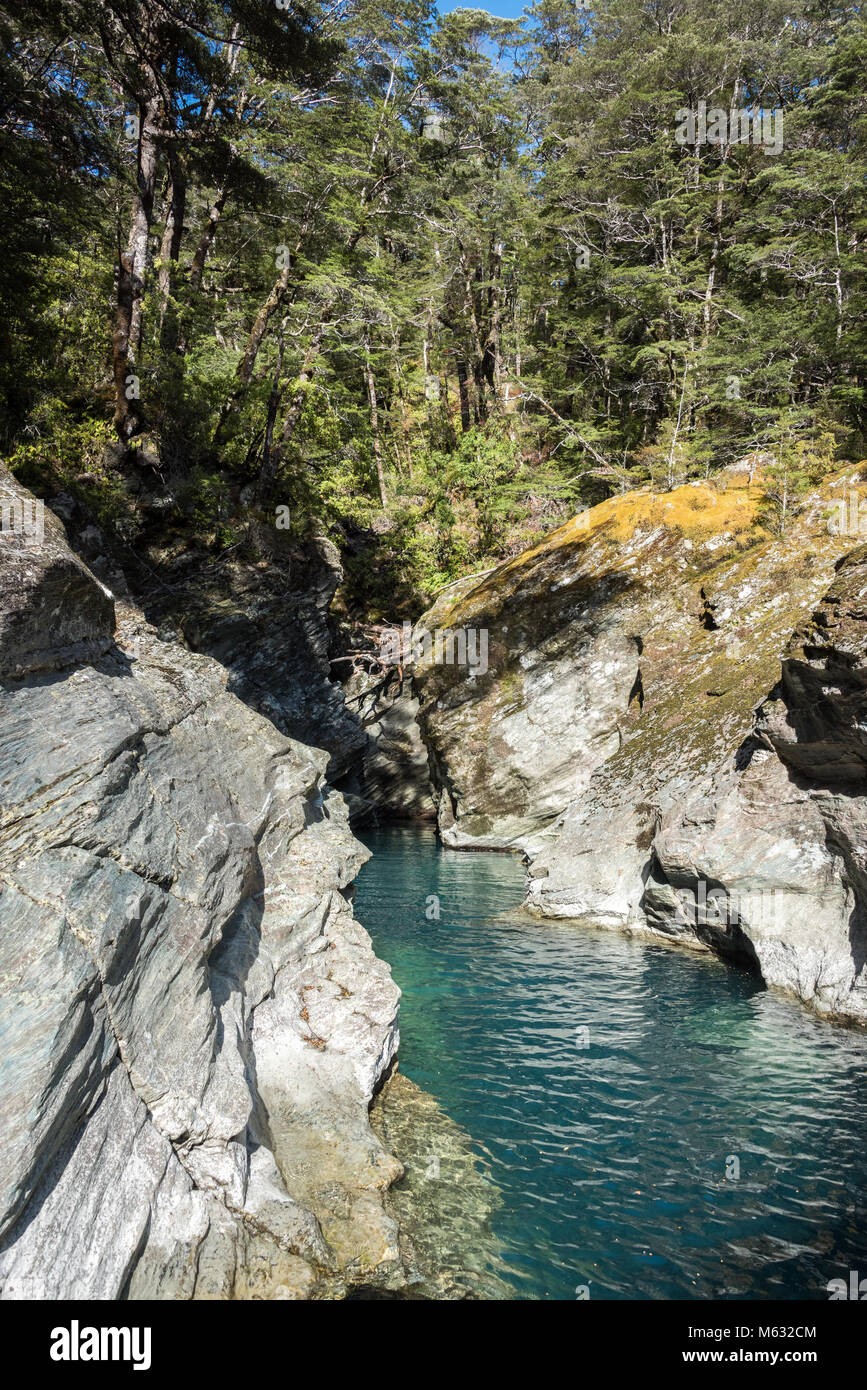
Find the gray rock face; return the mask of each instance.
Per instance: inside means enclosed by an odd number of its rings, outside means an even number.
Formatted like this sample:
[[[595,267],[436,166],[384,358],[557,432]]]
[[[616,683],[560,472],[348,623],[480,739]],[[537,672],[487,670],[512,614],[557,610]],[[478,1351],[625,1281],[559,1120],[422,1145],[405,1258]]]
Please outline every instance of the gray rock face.
[[[368,1100],[396,1052],[398,991],[343,894],[366,854],[349,831],[344,804],[324,783],[326,755],[287,738],[225,690],[226,672],[213,661],[160,640],[136,610],[120,605],[114,642],[112,604],[102,587],[66,549],[58,526],[47,520],[47,545],[22,556],[0,539],[0,628],[6,677],[0,689],[0,977],[2,1198],[0,1202],[0,1289],[6,1298],[339,1296],[351,1282],[402,1282],[396,1225],[384,1206],[384,1191],[402,1169],[368,1127]]]
[[[418,721],[420,705],[412,691],[410,681],[393,670],[385,675],[355,674],[344,688],[347,707],[358,720],[366,741],[353,767],[337,784],[347,800],[352,824],[376,823],[383,819],[434,819],[436,808],[431,785],[428,752],[421,735]]]
[[[113,642],[114,612],[111,593],[92,576],[67,545],[62,526],[49,509],[44,508],[44,535],[39,543],[25,533],[4,529],[0,538],[0,679],[19,677],[35,671],[50,670],[71,662],[89,660],[107,651]],[[8,472],[0,466],[0,502],[14,498],[30,509],[36,501]]]
[[[656,927],[665,932],[694,922],[695,912],[683,912],[699,883],[713,885],[716,901],[693,930],[723,950],[743,950],[755,960],[766,982],[799,995],[822,1013],[867,1021],[867,731],[867,546],[839,561],[836,578],[817,611],[794,633],[784,652],[781,681],[757,711],[754,732],[742,745],[732,767],[721,770],[700,801],[669,812],[654,842],[654,871],[648,884],[646,911]]]
[[[75,548],[93,573],[118,596],[136,603],[163,636],[178,636],[186,647],[213,657],[229,671],[228,689],[290,737],[328,752],[327,781],[345,796],[353,826],[376,822],[382,818],[431,818],[435,815],[426,750],[417,723],[418,704],[407,680],[383,679],[383,672],[355,671],[345,648],[354,638],[336,625],[329,611],[343,572],[338,548],[322,534],[301,543],[257,513],[247,516],[246,533],[258,558],[252,560],[250,548],[231,549],[215,561],[208,550],[193,551],[168,519],[171,497],[158,508],[146,492],[133,493],[136,514],[150,518],[133,551],[101,531],[85,508],[65,493],[52,498],[51,505],[67,526]]]
[[[740,677],[742,664],[732,641],[747,616],[745,598],[725,602],[725,592],[758,584],[738,562],[755,551],[760,536],[757,489],[734,486],[723,491],[697,484],[661,496],[636,492],[606,502],[561,527],[535,548],[498,568],[469,589],[439,601],[422,620],[424,628],[481,628],[488,631],[489,669],[484,676],[455,666],[423,662],[412,671],[422,696],[421,723],[440,785],[440,824],[447,842],[456,846],[520,847],[535,853],[559,831],[558,822],[588,791],[594,774],[615,759],[655,709],[671,722],[656,754],[682,762],[672,730],[684,717],[684,696],[699,705],[698,724],[718,725],[721,709],[704,691],[726,693]],[[707,626],[707,595],[712,588],[729,619],[712,638]],[[742,658],[756,670],[768,653],[761,637]],[[630,841],[647,829],[644,811],[626,832]],[[819,579],[807,568],[816,594],[830,571],[832,556]],[[742,699],[737,711],[748,727],[752,706]],[[755,697],[768,688],[771,668],[767,665]],[[694,760],[706,767],[707,747],[694,749]],[[735,698],[731,697],[721,707],[729,723]],[[589,853],[598,851],[598,831]]]
[[[229,689],[289,737],[325,750],[328,755],[327,777],[332,785],[358,762],[368,740],[346,703],[330,662],[329,606],[343,574],[336,546],[321,536],[302,548],[278,545],[280,532],[269,536],[261,526],[257,533],[260,544],[274,547],[268,562],[252,565],[229,559],[219,567],[180,571],[172,589],[152,589],[144,604],[148,617],[158,625],[168,620],[179,628],[186,643],[194,650],[212,656],[229,670]],[[172,574],[172,563],[163,564],[163,573]]]
[[[782,539],[763,527],[761,490],[734,475],[724,489],[696,485],[666,495],[632,494],[610,500],[552,534],[541,545],[440,602],[423,618],[424,627],[486,626],[491,656],[486,677],[431,663],[413,672],[422,694],[421,720],[440,790],[440,827],[447,843],[467,847],[520,846],[529,856],[527,905],[531,912],[661,935],[697,949],[713,949],[756,966],[768,983],[789,990],[824,1012],[864,1020],[865,1011],[865,672],[867,638],[863,551],[842,560],[852,542],[825,524],[831,498],[826,490],[813,493]],[[827,595],[808,623],[801,621]]]

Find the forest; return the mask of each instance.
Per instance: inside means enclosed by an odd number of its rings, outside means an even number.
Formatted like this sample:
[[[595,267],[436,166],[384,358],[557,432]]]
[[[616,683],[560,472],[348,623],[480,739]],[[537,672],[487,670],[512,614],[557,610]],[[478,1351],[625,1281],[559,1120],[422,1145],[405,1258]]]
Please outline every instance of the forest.
[[[146,526],[128,479],[147,477],[170,523],[197,533],[217,556],[233,546],[255,558],[254,516],[302,538],[327,534],[346,558],[348,607],[360,617],[398,616],[452,580],[516,554],[581,509],[634,486],[665,488],[713,476],[746,455],[763,458],[782,531],[791,499],[840,461],[865,455],[867,24],[862,8],[810,0],[541,0],[514,20],[467,8],[441,16],[431,0],[310,0],[5,0],[0,7],[0,238],[0,455],[21,482],[45,498],[64,489],[135,549]]]

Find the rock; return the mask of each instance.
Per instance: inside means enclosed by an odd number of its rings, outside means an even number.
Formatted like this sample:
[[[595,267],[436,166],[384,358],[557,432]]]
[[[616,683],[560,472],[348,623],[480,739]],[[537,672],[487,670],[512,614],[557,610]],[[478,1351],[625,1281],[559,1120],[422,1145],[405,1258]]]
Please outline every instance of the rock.
[[[485,627],[489,634],[489,672],[476,676],[457,666],[417,663],[412,672],[421,696],[420,720],[437,785],[442,838],[456,847],[520,847],[529,858],[527,905],[531,912],[648,933],[700,949],[713,949],[758,969],[766,982],[794,993],[821,1011],[852,1019],[865,1018],[863,968],[865,953],[865,617],[863,549],[842,559],[851,542],[827,526],[835,480],[809,495],[782,538],[767,528],[763,490],[741,469],[719,486],[691,485],[667,494],[635,493],[611,499],[554,532],[532,550],[442,597],[422,620],[423,629]]]
[[[62,526],[50,510],[40,504],[44,536],[38,543],[28,535],[6,530],[0,531],[0,679],[22,677],[32,673],[53,670],[71,662],[90,660],[109,650],[113,640],[114,610],[112,594],[94,578],[67,546]],[[0,467],[0,497],[13,498],[30,509],[36,500],[4,468]]]
[[[331,679],[331,637],[328,624],[328,608],[342,575],[337,548],[324,537],[315,538],[304,547],[281,546],[282,532],[270,535],[261,523],[256,531],[262,545],[271,544],[276,550],[269,563],[249,564],[227,555],[226,561],[180,573],[168,586],[152,587],[139,596],[150,620],[158,624],[174,622],[187,647],[214,657],[229,670],[229,689],[289,737],[327,751],[327,777],[332,785],[357,764],[367,740],[357,720],[346,707],[339,682]],[[161,572],[171,577],[172,565],[163,564]]]
[[[755,550],[763,535],[759,519],[760,489],[743,485],[721,490],[706,485],[682,487],[669,494],[631,493],[596,506],[550,534],[540,545],[497,568],[467,590],[449,592],[421,619],[424,629],[471,627],[488,631],[488,672],[482,676],[462,667],[423,662],[412,667],[422,704],[420,719],[441,796],[440,827],[449,845],[519,848],[539,852],[557,821],[589,786],[594,772],[615,757],[629,740],[646,703],[671,702],[666,717],[679,719],[679,694],[684,678],[694,681],[707,725],[706,688],[735,685],[741,673],[725,647],[739,625],[733,616],[722,635],[711,640],[704,625],[703,586],[739,582],[727,574],[727,564]],[[630,839],[644,830],[643,822],[627,834]]]
[[[67,525],[76,553],[115,594],[139,605],[162,638],[214,657],[229,671],[229,689],[288,736],[327,751],[327,780],[344,794],[353,826],[378,821],[382,816],[434,817],[427,754],[416,720],[417,706],[409,683],[360,673],[340,684],[347,670],[344,647],[351,638],[338,630],[329,610],[344,573],[338,548],[323,534],[302,542],[274,525],[274,518],[253,506],[255,488],[237,489],[247,544],[236,544],[215,560],[209,550],[191,548],[187,532],[179,533],[169,517],[150,507],[135,549],[103,534],[83,504],[62,493],[49,504]],[[141,484],[136,471],[126,479],[130,506],[139,520],[143,509]],[[122,567],[128,564],[132,590]]]
[[[714,884],[723,920],[698,924],[697,932],[722,950],[738,948],[753,960],[767,983],[798,995],[821,1013],[867,1022],[867,776],[867,547],[863,546],[838,561],[836,578],[818,609],[795,631],[784,652],[780,682],[757,710],[754,730],[739,748],[731,766],[721,769],[699,803],[670,810],[654,842],[655,872],[647,891],[652,904],[659,907],[659,879],[679,887],[688,899],[700,884]],[[665,912],[657,925],[666,930]]]
[[[418,724],[419,702],[413,693],[409,679],[400,678],[393,667],[383,678],[382,673],[354,675],[343,688],[347,707],[357,720],[367,739],[358,757],[337,784],[349,803],[351,824],[359,825],[391,819],[434,819],[436,811],[431,785],[428,753]]]
[[[348,905],[349,886],[366,854],[349,830],[344,803],[325,783],[326,755],[287,737],[226,690],[228,673],[214,661],[159,638],[137,610],[119,602],[116,634],[111,597],[65,545],[59,523],[46,517],[46,545],[27,551],[0,540],[2,846],[0,853],[2,1196],[0,1200],[0,1289],[4,1298],[278,1297],[341,1296],[353,1283],[398,1285],[405,1281],[396,1225],[385,1205],[385,1189],[403,1170],[368,1127],[368,1103],[396,1052],[398,991]]]
[[[399,1296],[412,1299],[467,1300],[514,1298],[514,1289],[506,1282],[503,1250],[492,1229],[492,1218],[502,1202],[502,1195],[475,1153],[472,1138],[445,1114],[434,1099],[397,1070],[377,1096],[371,1111],[371,1124],[385,1146],[401,1153],[406,1168],[402,1179],[389,1190],[386,1203],[398,1222],[405,1262],[412,1273],[409,1285]]]
[[[835,581],[818,608],[794,633],[783,656],[781,684],[775,698],[764,703],[757,728],[790,768],[815,782],[837,787],[849,786],[861,792],[867,782],[867,727],[865,723],[867,679],[867,546],[862,545],[837,561]]]
[[[231,487],[226,519],[241,537],[215,558],[213,543],[177,520],[185,483],[182,473],[173,477],[163,505],[154,506],[151,484],[160,478],[145,462],[125,460],[123,471],[116,475],[126,523],[103,533],[86,503],[59,492],[48,504],[66,525],[70,546],[93,574],[119,597],[138,606],[161,637],[213,657],[229,670],[228,689],[290,737],[325,750],[329,756],[328,774],[331,784],[358,764],[368,739],[346,706],[332,658],[333,635],[328,611],[343,574],[338,548],[324,535],[315,535],[303,543],[276,525],[274,516],[251,506],[247,488]]]

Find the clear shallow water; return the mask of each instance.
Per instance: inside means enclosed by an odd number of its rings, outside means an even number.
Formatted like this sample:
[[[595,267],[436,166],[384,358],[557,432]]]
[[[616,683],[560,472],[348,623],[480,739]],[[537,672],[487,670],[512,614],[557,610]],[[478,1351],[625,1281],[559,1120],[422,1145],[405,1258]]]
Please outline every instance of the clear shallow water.
[[[516,1298],[574,1299],[577,1285],[588,1285],[591,1298],[827,1298],[826,1283],[855,1269],[867,1277],[867,1067],[867,1035],[818,1021],[801,1007],[764,991],[753,978],[712,960],[562,923],[537,922],[515,911],[522,897],[522,869],[516,856],[443,851],[429,828],[402,825],[364,834],[375,856],[360,872],[355,909],[402,989],[400,1069],[440,1101],[447,1114],[471,1134],[481,1162],[501,1189],[502,1201],[492,1220]],[[439,895],[441,919],[427,920],[426,899]],[[733,1155],[740,1163],[740,1179],[726,1180],[726,1160]],[[581,1048],[578,1028],[589,1028],[589,1047]]]

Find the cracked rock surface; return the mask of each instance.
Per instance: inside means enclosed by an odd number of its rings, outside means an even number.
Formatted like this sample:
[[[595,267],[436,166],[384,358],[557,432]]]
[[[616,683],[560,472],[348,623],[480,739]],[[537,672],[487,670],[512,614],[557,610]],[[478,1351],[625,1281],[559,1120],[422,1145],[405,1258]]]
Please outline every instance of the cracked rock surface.
[[[343,894],[367,854],[348,829],[344,802],[324,784],[326,754],[285,737],[226,690],[227,672],[213,660],[160,640],[136,610],[113,598],[67,548],[60,523],[46,510],[45,544],[7,537],[0,541],[0,1000],[2,1145],[0,1219],[0,1290],[4,1298],[235,1297],[293,1298],[342,1295],[355,1282],[395,1287],[404,1280],[396,1226],[383,1197],[402,1170],[368,1124],[368,1102],[396,1052],[398,991]]]

